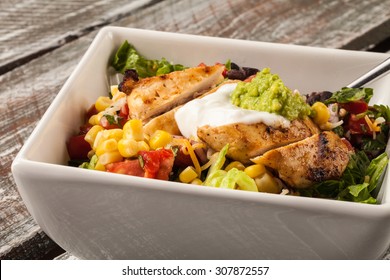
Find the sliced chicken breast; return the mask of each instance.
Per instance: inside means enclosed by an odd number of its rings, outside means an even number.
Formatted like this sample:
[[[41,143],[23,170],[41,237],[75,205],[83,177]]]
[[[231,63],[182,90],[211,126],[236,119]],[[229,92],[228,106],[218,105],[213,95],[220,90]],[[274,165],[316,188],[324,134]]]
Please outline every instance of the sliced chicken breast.
[[[229,142],[229,149],[226,155],[231,159],[240,161],[246,163],[252,158],[262,154],[269,150],[295,142],[299,141],[319,132],[317,127],[308,117],[303,120],[293,120],[288,128],[273,128],[262,123],[250,124],[238,123],[216,127],[206,126],[199,127],[197,131],[198,137],[212,148],[218,151],[222,149]]]
[[[131,118],[141,119],[145,123],[153,117],[161,114],[198,96],[223,81],[224,78],[222,74],[225,68],[225,65],[204,66],[206,65],[186,69],[182,71],[176,71],[168,74],[142,79],[133,85],[127,99]]]
[[[353,152],[347,144],[338,136],[334,133],[329,131],[317,134],[298,142],[269,151],[251,161],[262,164],[273,169],[279,174],[279,178],[292,187],[299,188],[306,188],[311,186],[315,183],[321,181],[340,178],[348,164],[349,160],[349,155]]]

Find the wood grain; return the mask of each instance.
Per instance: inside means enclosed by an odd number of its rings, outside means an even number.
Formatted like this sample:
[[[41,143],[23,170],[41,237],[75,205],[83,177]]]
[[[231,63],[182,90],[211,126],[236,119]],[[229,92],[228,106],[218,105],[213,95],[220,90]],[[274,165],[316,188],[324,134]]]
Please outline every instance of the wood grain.
[[[222,1],[209,1],[169,0],[173,4],[169,5],[165,2],[158,3],[149,9],[142,10],[131,17],[124,18],[119,24],[126,26],[176,32],[207,35],[221,37],[312,46],[332,48],[341,48],[358,50],[366,49],[390,36],[390,0],[350,1],[339,1],[335,0],[323,1],[300,0],[296,1],[236,1],[232,0]]]
[[[173,0],[159,1],[143,0],[131,1],[121,0],[91,1],[9,0],[0,2],[0,67],[3,71],[0,77],[0,175],[0,258],[37,259],[54,251],[60,252],[58,246],[43,233],[30,216],[19,195],[10,170],[12,161],[21,147],[84,53],[99,29],[107,24],[123,26],[213,36],[334,48],[367,49],[390,37],[389,21],[390,17],[390,0],[354,1],[283,1],[273,0],[267,1],[221,0],[213,1]]]
[[[9,0],[0,2],[0,24],[2,27],[0,30],[0,74],[10,70],[15,67],[63,45],[101,27],[111,23],[122,17],[128,16],[140,9],[159,1],[153,0],[138,0],[134,1],[122,0],[85,0],[81,1],[73,0]]]

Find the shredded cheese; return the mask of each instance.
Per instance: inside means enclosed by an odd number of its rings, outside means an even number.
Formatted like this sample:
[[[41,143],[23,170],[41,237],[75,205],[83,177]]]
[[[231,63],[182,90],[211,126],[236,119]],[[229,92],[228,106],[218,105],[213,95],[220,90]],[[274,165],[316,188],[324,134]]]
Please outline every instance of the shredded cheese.
[[[198,176],[200,175],[202,170],[201,168],[193,147],[190,143],[188,139],[185,139],[177,138],[173,140],[171,144],[175,144],[175,143],[183,145],[186,148],[181,151],[186,155],[189,155],[191,159],[196,172],[197,172]]]

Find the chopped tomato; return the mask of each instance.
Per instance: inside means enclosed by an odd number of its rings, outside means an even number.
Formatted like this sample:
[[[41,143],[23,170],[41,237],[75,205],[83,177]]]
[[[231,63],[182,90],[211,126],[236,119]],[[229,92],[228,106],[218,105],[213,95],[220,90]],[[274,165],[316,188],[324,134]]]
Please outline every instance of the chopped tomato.
[[[110,122],[107,118],[106,116],[102,116],[99,122],[102,127],[106,129],[111,129],[120,128],[118,124],[114,123],[110,123]]]
[[[67,143],[66,143],[68,154],[71,160],[75,160],[86,159],[88,158],[88,154],[91,149],[91,147],[89,143],[85,141],[84,136],[85,138],[85,134],[80,134],[82,135],[77,135],[70,137]]]
[[[144,177],[150,178],[154,178],[158,179],[167,180],[169,179],[169,175],[172,169],[174,161],[174,155],[171,149],[159,149],[152,151],[140,151],[139,153],[142,158],[144,165],[144,169],[145,173]]]
[[[357,100],[359,101],[355,101],[346,103],[340,103],[340,106],[350,113],[353,114],[359,114],[367,111],[368,109],[368,105],[365,101],[361,100]]]
[[[359,118],[354,114],[350,114],[347,124],[347,128],[350,132],[352,134],[362,134],[371,135],[372,133],[364,117]]]
[[[140,164],[139,160],[137,159],[133,159],[135,160],[127,160],[120,162],[110,163],[105,166],[107,171],[109,172],[123,174],[141,177],[144,177],[144,171]]]
[[[160,150],[148,151],[143,151],[139,152],[143,162],[142,167],[139,159],[130,160],[126,160],[122,162],[117,162],[108,164],[105,166],[107,171],[115,173],[124,174],[142,177],[159,179],[164,180],[168,180],[171,171],[173,166],[174,158],[173,152],[169,149],[158,149]]]
[[[120,119],[119,120],[120,127],[121,126],[122,128],[127,121],[129,116],[129,108],[127,103],[125,103],[120,110],[119,115]]]

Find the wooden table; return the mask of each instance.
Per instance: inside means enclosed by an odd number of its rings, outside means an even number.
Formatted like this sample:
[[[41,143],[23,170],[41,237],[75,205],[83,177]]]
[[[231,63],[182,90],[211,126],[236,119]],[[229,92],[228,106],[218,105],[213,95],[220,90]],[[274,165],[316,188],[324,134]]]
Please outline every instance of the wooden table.
[[[91,0],[79,1],[57,0],[1,0],[0,5],[0,136],[1,176],[0,199],[0,259],[52,259],[64,252],[58,245],[45,235],[29,214],[19,195],[10,169],[13,159],[86,50],[99,29],[104,26],[111,25],[184,33],[301,45],[369,51],[390,52],[390,0],[366,0],[320,1],[304,0],[296,1],[270,0],[266,1],[222,0],[209,1],[177,0],[140,0],[136,1],[122,0]],[[73,258],[68,255],[61,255],[62,259]],[[389,250],[384,258],[390,259]]]

